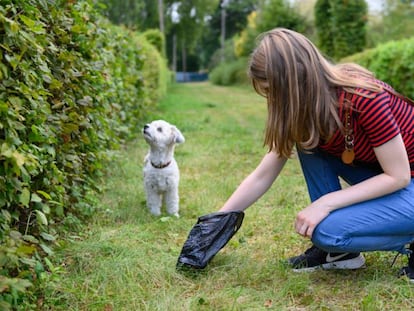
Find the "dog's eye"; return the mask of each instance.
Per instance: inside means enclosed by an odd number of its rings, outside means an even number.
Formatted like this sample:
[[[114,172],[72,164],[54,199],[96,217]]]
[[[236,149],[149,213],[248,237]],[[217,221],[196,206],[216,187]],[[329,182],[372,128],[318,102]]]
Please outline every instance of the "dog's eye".
[[[158,132],[162,132],[162,127],[158,127],[157,130]]]

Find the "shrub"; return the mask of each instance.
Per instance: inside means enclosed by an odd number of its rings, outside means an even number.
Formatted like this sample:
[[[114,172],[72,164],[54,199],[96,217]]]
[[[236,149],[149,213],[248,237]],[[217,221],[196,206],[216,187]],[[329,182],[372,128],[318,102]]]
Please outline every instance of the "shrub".
[[[414,65],[413,61],[414,57],[414,38],[397,41],[393,41],[380,45],[373,49],[370,49],[343,59],[342,61],[355,62],[371,70],[379,79],[383,80],[393,86],[398,91],[411,98],[414,98]]]
[[[241,58],[235,61],[227,63],[223,63],[212,70],[213,71],[209,74],[209,78],[212,83],[218,85],[223,85],[225,86],[237,84],[246,84],[250,82],[247,75],[247,58]]]
[[[143,35],[147,41],[155,47],[162,56],[165,56],[165,38],[163,34],[157,29],[150,29],[143,32]]]
[[[147,37],[144,32],[144,38],[139,37],[139,42],[136,42],[137,45],[141,45],[142,50],[145,57],[143,65],[143,79],[148,98],[153,102],[157,101],[165,95],[167,90],[168,86],[172,80],[171,72],[167,68],[167,63],[166,59],[161,56],[158,49],[159,47],[155,46],[149,41],[147,41],[148,35]],[[161,33],[158,31],[159,35]]]
[[[32,309],[34,288],[54,269],[48,257],[53,254],[53,244],[59,240],[67,225],[77,224],[95,212],[94,196],[98,190],[97,182],[109,158],[109,151],[122,143],[124,139],[132,138],[139,133],[135,130],[149,108],[153,106],[165,90],[167,70],[165,64],[158,52],[141,36],[124,28],[111,25],[94,10],[90,1],[12,1],[2,0],[0,7],[0,205],[0,309],[5,310],[15,308]],[[164,78],[157,75],[157,70],[163,71]]]

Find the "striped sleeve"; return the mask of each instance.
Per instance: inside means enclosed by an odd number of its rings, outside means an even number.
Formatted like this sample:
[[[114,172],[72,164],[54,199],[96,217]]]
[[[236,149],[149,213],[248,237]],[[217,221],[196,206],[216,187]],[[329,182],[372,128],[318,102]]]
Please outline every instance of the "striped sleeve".
[[[371,95],[377,95],[374,98],[358,97],[356,108],[359,113],[359,121],[361,126],[365,132],[372,146],[377,147],[392,139],[400,133],[399,127],[391,110],[391,97],[389,93],[385,91],[378,93],[371,93]]]

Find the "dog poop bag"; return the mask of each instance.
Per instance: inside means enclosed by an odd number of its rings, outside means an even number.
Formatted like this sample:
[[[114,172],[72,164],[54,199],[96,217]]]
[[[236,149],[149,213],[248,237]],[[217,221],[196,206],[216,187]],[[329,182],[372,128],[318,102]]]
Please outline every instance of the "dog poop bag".
[[[231,212],[219,212],[206,215],[199,217],[197,222],[190,231],[187,239],[183,246],[176,265],[177,269],[188,267],[190,268],[201,269],[205,268],[212,258],[217,254],[219,250],[223,248],[238,230],[241,226],[244,216],[244,211],[233,211]]]

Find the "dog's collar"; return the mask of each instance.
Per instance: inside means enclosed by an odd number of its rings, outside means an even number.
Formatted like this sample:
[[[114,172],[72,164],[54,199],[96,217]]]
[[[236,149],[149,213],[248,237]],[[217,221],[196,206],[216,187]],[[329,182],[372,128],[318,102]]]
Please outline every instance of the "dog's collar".
[[[161,169],[166,167],[170,165],[171,163],[171,161],[168,162],[164,164],[160,163],[162,164],[156,165],[152,162],[151,163],[151,164],[154,168]]]

